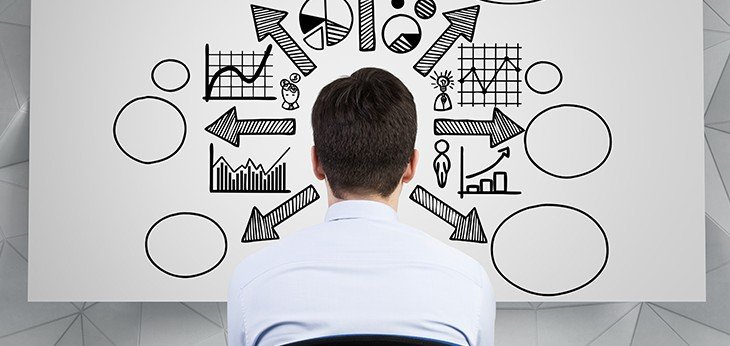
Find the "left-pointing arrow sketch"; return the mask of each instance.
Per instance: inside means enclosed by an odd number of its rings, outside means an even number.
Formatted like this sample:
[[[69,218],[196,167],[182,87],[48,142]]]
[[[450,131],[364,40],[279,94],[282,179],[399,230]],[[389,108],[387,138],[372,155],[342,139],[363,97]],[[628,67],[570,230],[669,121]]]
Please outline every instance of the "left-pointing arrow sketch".
[[[242,120],[238,119],[236,108],[235,106],[205,128],[206,131],[236,147],[240,146],[240,141],[239,136],[244,135],[294,135],[296,132],[296,120],[292,118],[276,119],[250,119]]]
[[[319,194],[313,186],[310,185],[265,215],[262,214],[256,206],[253,209],[241,241],[242,243],[252,242],[274,240],[279,239],[279,234],[275,231],[275,227],[292,216],[305,208],[320,198]]]
[[[284,28],[281,23],[288,14],[287,12],[255,5],[251,5],[253,15],[253,19],[258,41],[263,41],[267,36],[271,36],[276,43],[300,71],[306,77],[318,67],[315,64],[306,54],[299,45],[295,42],[291,36]]]

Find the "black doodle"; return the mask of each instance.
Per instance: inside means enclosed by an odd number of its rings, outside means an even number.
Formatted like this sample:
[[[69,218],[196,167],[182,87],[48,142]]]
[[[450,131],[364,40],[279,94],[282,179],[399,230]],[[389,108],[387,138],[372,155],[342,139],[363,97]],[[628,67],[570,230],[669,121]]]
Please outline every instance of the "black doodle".
[[[492,120],[467,120],[445,119],[434,119],[434,134],[438,136],[490,136],[490,147],[493,148],[525,132],[525,130],[501,111],[495,107],[493,111],[493,116]]]
[[[295,110],[299,108],[298,102],[300,95],[300,89],[296,84],[301,80],[301,76],[297,73],[294,73],[290,75],[289,79],[282,79],[280,83],[282,90],[281,88],[283,102],[281,107],[286,110]]]
[[[417,16],[422,19],[426,20],[432,18],[435,14],[437,10],[437,6],[435,0],[417,0],[414,6],[414,10]]]
[[[276,97],[268,95],[268,91],[274,86],[267,80],[272,77],[268,73],[267,69],[273,67],[268,62],[271,55],[272,45],[268,45],[264,53],[256,53],[232,52],[224,53],[220,51],[216,53],[211,53],[208,43],[205,48],[206,83],[204,101],[214,100],[275,100]],[[250,70],[254,73],[250,76],[246,76],[243,72]],[[250,61],[252,63],[244,63]]]
[[[262,215],[258,208],[254,207],[242,238],[241,242],[245,243],[262,241],[275,240],[279,239],[279,236],[275,229],[276,226],[313,203],[321,197],[313,186],[310,185],[265,215]]]
[[[453,89],[454,81],[451,71],[445,71],[441,73],[435,73],[431,77],[432,81],[433,79],[432,85],[435,89],[439,89],[440,92],[437,96],[434,102],[434,111],[446,111],[451,110],[453,106],[452,103],[451,98],[447,92],[449,89]]]
[[[165,99],[155,96],[142,96],[134,99],[125,104],[116,115],[113,126],[113,134],[115,142],[119,149],[129,158],[141,164],[150,165],[162,162],[176,155],[182,147],[185,141],[187,134],[187,123],[181,110],[171,102]],[[145,100],[154,100],[162,102],[171,107],[180,117],[182,122],[183,128],[182,136],[179,144],[174,151],[164,157],[153,160],[146,160],[135,157],[133,154],[124,149],[119,140],[119,137],[117,131],[117,127],[120,118],[128,107],[138,102],[144,101]]]
[[[477,5],[442,13],[450,23],[447,28],[414,66],[414,69],[424,77],[428,76],[436,65],[456,42],[458,38],[463,36],[468,42],[472,42],[481,6]]]
[[[563,81],[563,74],[560,68],[555,64],[551,62],[545,61],[540,61],[533,64],[526,70],[525,77],[525,82],[529,89],[536,93],[543,95],[552,93],[560,87]],[[531,82],[530,73],[534,68],[542,65],[546,65],[551,67],[555,69],[559,75],[559,78],[557,82],[554,86],[548,89],[540,90],[533,86],[534,81]]]
[[[490,249],[493,264],[500,276],[514,287],[524,292],[535,295],[547,297],[553,297],[568,294],[579,290],[587,286],[596,280],[601,275],[608,263],[609,255],[609,242],[605,231],[595,218],[583,211],[577,208],[571,206],[559,204],[546,204],[533,205],[515,212],[502,221],[495,231],[492,237],[491,250]],[[539,292],[520,286],[508,278],[500,269],[496,262],[494,251],[496,245],[496,238],[502,228],[509,220],[523,212],[534,209],[545,207],[552,207],[568,209],[579,213],[591,220],[597,227],[600,231],[605,242],[605,257],[602,266],[595,275],[586,282],[576,287],[566,290],[558,292]]]
[[[541,112],[531,120],[527,127],[527,128],[524,138],[525,150],[530,161],[542,172],[556,178],[565,179],[572,179],[582,177],[592,173],[604,165],[608,159],[612,151],[613,139],[611,131],[609,126],[605,119],[595,111],[585,106],[572,104],[562,104],[547,108]],[[586,111],[597,117],[603,124],[607,132],[607,138],[608,142],[607,145],[608,149],[605,155],[598,165],[587,171],[571,175],[562,175],[551,172],[539,165],[532,156],[529,151],[528,142],[529,129],[535,122],[538,118],[551,111],[557,109],[564,107],[568,107],[581,109]]]
[[[388,49],[393,52],[399,54],[404,54],[409,52],[416,48],[420,42],[422,37],[422,31],[419,23],[413,18],[407,15],[400,14],[390,17],[385,23],[382,30],[382,39]],[[407,26],[409,31],[405,32],[401,31],[393,32],[393,27],[403,28]]]
[[[205,215],[192,212],[180,212],[168,215],[157,221],[151,226],[146,235],[145,240],[145,251],[148,259],[154,267],[166,274],[178,278],[187,279],[202,276],[216,269],[222,262],[226,256],[228,248],[228,241],[225,233],[220,225],[213,219]],[[151,256],[149,248],[149,239],[151,234],[155,228],[157,226],[164,221],[171,218],[177,217],[180,216],[193,216],[202,218],[212,223],[220,232],[222,236],[224,244],[223,252],[219,260],[212,266],[206,270],[198,273],[188,274],[184,274],[174,273],[161,267]]]
[[[520,106],[520,81],[520,60],[521,45],[505,45],[501,46],[473,45],[466,46],[462,44],[459,48],[460,76],[460,105],[476,106],[501,105],[507,106],[512,105]]]
[[[292,118],[276,119],[248,119],[242,120],[238,119],[236,107],[234,106],[204,129],[208,132],[236,147],[240,146],[240,141],[239,137],[242,135],[294,135],[296,132],[296,120]]]
[[[374,0],[359,0],[359,51],[365,52],[374,51],[376,48],[375,14]]]
[[[475,178],[488,172],[498,165],[503,159],[510,156],[510,152],[508,147],[499,151],[501,157],[494,163],[487,168],[479,172],[465,177],[464,168],[464,147],[461,147],[460,154],[460,189],[458,192],[459,196],[463,199],[465,195],[520,195],[521,191],[510,191],[508,185],[508,173],[503,171],[495,171],[491,178],[481,179],[478,184],[465,185],[465,178],[470,179]]]
[[[391,0],[391,5],[396,9],[401,9],[405,5],[405,1],[403,0]]]
[[[299,45],[295,42],[291,36],[283,27],[281,23],[288,14],[288,12],[273,9],[252,4],[251,7],[253,16],[253,20],[257,36],[259,42],[263,41],[267,36],[271,36],[274,41],[284,52],[302,74],[306,77],[315,70],[317,66],[306,54]]]
[[[176,92],[184,88],[188,83],[190,79],[190,71],[186,64],[179,60],[175,59],[166,59],[157,63],[153,68],[151,74],[151,78],[155,86],[161,90],[167,92]],[[184,68],[186,75],[185,81],[181,85],[174,87],[163,87],[159,82],[156,77],[156,72],[158,68],[165,64],[177,64],[183,68]]]
[[[286,188],[286,177],[287,171],[286,162],[282,162],[285,155],[289,152],[291,148],[286,149],[270,167],[266,168],[249,158],[247,162],[234,169],[222,155],[216,160],[214,154],[214,145],[210,143],[209,152],[209,162],[210,166],[209,179],[209,191],[212,193],[287,193],[292,192]]]
[[[306,0],[301,8],[299,16],[300,29],[305,36],[303,41],[311,48],[317,50],[323,50],[325,46],[329,47],[338,44],[348,36],[352,28],[353,16],[352,10],[348,2],[344,0]]]
[[[450,149],[450,145],[447,141],[443,140],[438,140],[434,146],[437,154],[433,162],[433,166],[435,174],[437,179],[437,183],[440,188],[445,188],[448,179],[448,175],[451,168],[451,161],[447,153]]]
[[[410,195],[410,199],[455,228],[449,239],[453,241],[460,241],[476,243],[487,243],[487,238],[483,230],[476,207],[471,210],[466,216],[463,215],[419,185],[414,190]]]

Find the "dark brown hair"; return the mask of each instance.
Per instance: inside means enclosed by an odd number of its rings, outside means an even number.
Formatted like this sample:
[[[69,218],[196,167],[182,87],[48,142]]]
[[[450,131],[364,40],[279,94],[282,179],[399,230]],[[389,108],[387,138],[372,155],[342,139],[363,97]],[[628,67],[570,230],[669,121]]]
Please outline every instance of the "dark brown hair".
[[[391,195],[397,187],[414,150],[417,128],[417,116],[413,96],[406,86],[395,76],[387,71],[376,68],[364,68],[357,71],[350,76],[337,79],[323,88],[316,99],[312,111],[312,124],[315,150],[334,195],[338,198],[343,198],[343,193],[370,194],[375,193],[383,197]]]

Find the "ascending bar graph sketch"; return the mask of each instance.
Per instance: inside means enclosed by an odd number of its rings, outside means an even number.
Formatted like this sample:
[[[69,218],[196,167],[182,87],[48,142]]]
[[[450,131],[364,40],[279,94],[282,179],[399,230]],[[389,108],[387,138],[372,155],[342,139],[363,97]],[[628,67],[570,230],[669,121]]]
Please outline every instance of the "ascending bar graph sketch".
[[[285,155],[289,152],[290,148],[286,149],[272,165],[268,169],[250,159],[246,163],[235,168],[229,164],[222,155],[216,161],[215,157],[213,144],[210,144],[210,162],[209,189],[211,193],[287,193],[291,192],[286,188],[286,162],[281,162]]]
[[[514,45],[467,45],[461,44],[459,48],[460,76],[459,104],[463,106],[479,106],[500,105],[507,106],[511,105],[520,106],[521,84],[520,51],[522,47],[518,44]]]

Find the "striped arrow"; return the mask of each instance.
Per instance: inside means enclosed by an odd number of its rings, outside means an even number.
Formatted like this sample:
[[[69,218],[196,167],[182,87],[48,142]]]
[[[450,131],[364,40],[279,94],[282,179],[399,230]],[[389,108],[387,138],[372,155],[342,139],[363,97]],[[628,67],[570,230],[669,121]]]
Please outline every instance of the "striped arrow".
[[[275,227],[281,223],[319,199],[319,195],[314,186],[310,185],[265,215],[262,214],[257,207],[254,207],[250,217],[241,241],[243,243],[272,240],[280,239],[279,234],[275,231]]]
[[[278,119],[250,119],[242,120],[238,119],[235,105],[211,124],[205,128],[206,131],[220,138],[234,146],[239,148],[240,142],[239,136],[244,135],[294,135],[296,131],[296,120],[292,118]]]
[[[450,23],[447,28],[423,56],[414,66],[415,70],[425,77],[430,73],[438,62],[453,45],[460,36],[463,36],[467,41],[472,42],[480,9],[479,5],[473,6],[442,13]]]
[[[493,148],[511,139],[524,132],[524,129],[497,108],[495,107],[493,113],[493,119],[488,121],[482,120],[466,120],[444,119],[434,119],[434,134],[438,136],[490,136],[490,147]]]
[[[293,39],[289,33],[284,29],[281,23],[288,14],[287,12],[259,6],[251,4],[251,7],[253,15],[253,19],[258,41],[263,41],[267,36],[271,36],[275,42],[284,52],[304,76],[308,75],[318,67],[313,62]]]
[[[460,213],[435,196],[419,185],[414,189],[409,198],[416,203],[429,211],[456,229],[454,231],[450,237],[450,240],[478,243],[487,243],[487,238],[483,230],[476,208],[474,208],[465,216]]]

